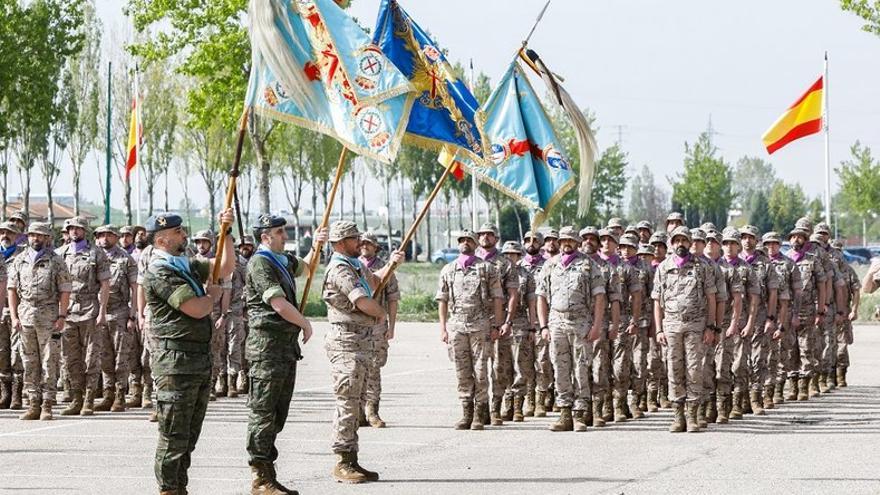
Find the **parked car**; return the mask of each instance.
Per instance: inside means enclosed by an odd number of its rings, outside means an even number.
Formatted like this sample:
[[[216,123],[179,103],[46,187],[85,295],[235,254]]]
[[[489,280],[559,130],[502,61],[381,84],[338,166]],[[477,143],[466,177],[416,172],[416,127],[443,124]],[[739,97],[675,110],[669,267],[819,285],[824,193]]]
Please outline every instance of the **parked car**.
[[[435,251],[431,256],[431,262],[439,265],[443,265],[451,262],[456,260],[459,255],[459,248],[443,248]]]
[[[867,264],[874,255],[869,248],[863,247],[847,247],[843,249],[843,252],[848,254],[853,255],[862,259],[861,261],[857,261],[857,263],[862,264]]]
[[[380,233],[376,233],[376,237],[380,247],[380,253],[384,253],[387,249],[388,243],[388,238],[387,234]],[[395,236],[391,236],[391,242],[392,250],[396,250],[400,248],[402,238]],[[412,248],[408,247],[406,251],[406,260],[410,261],[412,257]],[[416,243],[416,252],[417,256],[422,254],[422,248],[420,244]]]
[[[864,264],[868,264],[870,262],[870,258],[867,258],[861,255],[861,250],[858,251],[858,254],[853,252],[848,248],[842,250],[842,254],[844,259],[847,263]]]

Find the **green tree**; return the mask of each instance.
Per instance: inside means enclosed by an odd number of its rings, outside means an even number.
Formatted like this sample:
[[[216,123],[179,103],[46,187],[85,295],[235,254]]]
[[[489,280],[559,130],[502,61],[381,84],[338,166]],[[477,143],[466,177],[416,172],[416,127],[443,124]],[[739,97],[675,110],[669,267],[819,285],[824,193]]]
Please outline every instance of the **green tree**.
[[[138,88],[141,94],[141,117],[144,136],[144,143],[141,149],[140,164],[146,190],[148,215],[153,215],[155,190],[161,176],[167,173],[169,167],[175,156],[175,144],[178,134],[182,88],[180,77],[173,73],[170,63],[161,59],[146,66]]]
[[[773,165],[760,158],[744,156],[738,160],[733,175],[732,191],[736,198],[736,202],[743,211],[744,215],[748,217],[755,211],[751,208],[754,204],[753,197],[759,193],[763,193],[765,202],[775,181],[775,171]]]
[[[0,215],[5,221],[7,201],[7,184],[8,172],[14,144],[17,140],[18,125],[16,125],[14,107],[21,98],[21,93],[24,89],[19,83],[21,72],[17,70],[0,70],[0,193],[2,197],[0,207]],[[8,68],[19,67],[23,64],[21,47],[23,24],[25,20],[25,12],[18,1],[10,0],[1,0],[0,5],[0,67]]]
[[[841,185],[840,196],[846,209],[854,215],[866,221],[871,218],[880,211],[880,162],[874,159],[869,148],[856,141],[850,148],[851,158],[841,162],[840,166],[835,169]]]
[[[843,10],[852,12],[865,20],[865,24],[861,27],[865,31],[880,36],[880,0],[841,0],[841,6]]]
[[[688,225],[699,225],[705,222],[711,222],[717,225],[725,225],[734,197],[731,187],[732,175],[731,167],[721,158],[716,155],[718,151],[712,140],[709,132],[703,132],[692,146],[685,142],[684,172],[678,175],[678,180],[671,180],[673,186],[672,205],[673,209],[681,209],[685,215]]]
[[[632,222],[647,220],[654,225],[658,225],[664,221],[669,209],[669,197],[668,192],[662,189],[656,182],[654,174],[647,165],[643,165],[639,174],[633,177],[630,183],[630,195],[628,217]]]
[[[773,185],[769,196],[767,200],[767,205],[770,219],[773,229],[781,234],[786,235],[794,226],[797,220],[805,214],[807,207],[806,197],[800,185],[798,184],[788,184],[778,179]]]
[[[623,195],[627,184],[626,169],[628,165],[628,158],[627,153],[621,150],[620,146],[616,143],[603,151],[597,164],[593,184],[593,200],[591,204],[589,215],[593,219],[591,223],[602,223],[610,217],[620,213]],[[567,156],[574,156],[573,153]]]
[[[749,212],[749,223],[757,227],[760,232],[767,232],[774,229],[773,219],[770,214],[768,198],[764,191],[759,191],[755,194],[751,195],[750,203],[748,207]],[[781,234],[785,235],[786,231]]]

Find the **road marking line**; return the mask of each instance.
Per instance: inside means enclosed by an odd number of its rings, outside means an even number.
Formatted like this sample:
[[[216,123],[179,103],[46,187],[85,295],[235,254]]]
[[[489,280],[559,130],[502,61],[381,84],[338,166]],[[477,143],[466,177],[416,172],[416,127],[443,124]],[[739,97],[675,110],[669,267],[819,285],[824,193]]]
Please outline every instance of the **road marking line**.
[[[69,423],[61,424],[49,426],[27,430],[12,432],[0,433],[0,437],[13,436],[26,435],[30,433],[49,430],[74,426],[84,424],[79,422],[71,422]]]

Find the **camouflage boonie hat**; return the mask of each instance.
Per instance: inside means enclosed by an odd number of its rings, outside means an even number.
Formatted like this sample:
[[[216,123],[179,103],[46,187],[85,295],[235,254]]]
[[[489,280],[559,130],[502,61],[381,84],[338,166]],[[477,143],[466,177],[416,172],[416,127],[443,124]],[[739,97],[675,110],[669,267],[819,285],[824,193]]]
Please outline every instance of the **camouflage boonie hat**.
[[[682,236],[686,238],[690,242],[692,241],[691,232],[686,226],[680,226],[675,228],[669,236],[670,243],[672,243],[676,237]]]
[[[576,229],[572,226],[567,226],[560,229],[560,234],[559,240],[571,240],[579,243],[581,240]]]
[[[27,230],[27,234],[34,234],[39,235],[52,236],[52,231],[51,227],[48,223],[42,222],[34,222],[29,225]]]
[[[639,245],[639,241],[638,236],[630,233],[627,233],[621,236],[619,240],[619,244],[621,247],[626,246],[632,247],[638,249]]]
[[[62,228],[61,231],[65,233],[66,233],[68,228],[70,225],[71,219],[65,219],[62,224]]]
[[[815,232],[810,235],[809,240],[811,242],[813,242],[818,244],[822,244],[823,242],[821,235],[817,232]]]
[[[651,223],[650,222],[646,220],[642,220],[637,223],[636,228],[639,229],[646,229],[652,232],[653,231],[653,227]]]
[[[808,240],[810,236],[810,232],[807,230],[800,228],[796,228],[792,230],[791,230],[788,235],[789,239],[794,236],[801,236],[805,239],[803,240]]]
[[[534,238],[540,243],[543,243],[544,238],[542,234],[538,232],[529,231],[524,234],[523,239],[524,244],[527,240]]]
[[[543,235],[545,241],[552,238],[553,239],[559,239],[560,235],[558,231],[554,229],[549,229],[547,233]]]
[[[10,221],[6,221],[1,223],[0,224],[0,231],[5,230],[17,235],[21,234],[21,231],[15,223]]]
[[[678,212],[670,212],[666,219],[666,223],[668,223],[672,221],[679,221],[684,222],[684,217],[682,213]]]
[[[607,237],[613,240],[615,244],[619,244],[619,237],[609,228],[607,228],[598,230],[598,235],[600,240],[605,237]]]
[[[610,219],[609,218],[606,228],[610,229],[613,228],[624,228],[624,224],[622,219],[618,217],[614,217]]]
[[[238,247],[248,244],[252,246],[255,246],[255,240],[254,236],[250,235],[244,235],[237,243]]]
[[[103,234],[108,233],[115,235],[119,237],[120,233],[119,229],[115,225],[111,224],[107,224],[99,227],[95,229],[95,235]]]
[[[648,255],[655,256],[655,249],[653,245],[649,244],[640,244],[638,247],[637,255]]]
[[[129,235],[134,235],[133,227],[128,225],[121,227],[118,232],[120,236],[128,234]]]
[[[361,233],[354,222],[344,220],[335,222],[330,226],[329,237],[329,242],[338,242],[348,238],[357,237],[358,239],[361,235]]]
[[[665,232],[656,232],[651,235],[649,240],[649,244],[654,245],[652,244],[660,243],[665,245],[667,243],[668,237]]]
[[[76,216],[69,219],[65,222],[65,231],[71,227],[76,227],[85,229],[89,229],[89,225],[88,220],[81,216]]]
[[[756,240],[760,238],[759,231],[757,227],[752,225],[745,225],[739,229],[740,234],[741,236],[745,235],[749,235],[755,238]]]
[[[579,231],[579,238],[584,239],[590,235],[594,236],[599,239],[599,229],[592,226],[587,226]]]
[[[764,244],[769,243],[777,243],[781,244],[781,239],[778,233],[774,231],[769,231],[762,236],[762,241]]]
[[[717,232],[718,230],[714,223],[710,222],[704,222],[699,228],[705,232],[708,233],[713,232]]]
[[[818,234],[825,234],[830,236],[831,234],[831,229],[829,225],[823,222],[824,223],[818,223],[813,231]]]
[[[456,233],[456,238],[457,242],[459,242],[465,238],[469,239],[475,243],[477,243],[477,237],[472,231],[468,230],[464,230]]]
[[[716,230],[717,231],[712,231],[707,233],[706,236],[707,244],[714,241],[715,242],[721,245],[723,237],[721,233]]]
[[[503,246],[502,250],[502,254],[522,254],[522,246],[518,242],[514,241],[507,241]]]
[[[844,245],[843,241],[840,239],[834,239],[831,243],[831,247],[835,249],[839,250],[843,249]]]
[[[733,227],[726,227],[722,233],[722,243],[729,242],[735,242],[741,245],[741,234],[739,230]]]
[[[496,226],[492,224],[487,222],[487,223],[482,224],[476,233],[479,235],[480,234],[487,233],[491,233],[496,236],[498,235]]]
[[[705,231],[696,227],[695,229],[690,229],[691,237],[693,241],[701,241],[705,243],[707,240],[707,236]]]
[[[7,219],[11,221],[14,220],[18,220],[26,224],[28,223],[29,217],[28,213],[21,209],[12,213]]]
[[[374,232],[368,231],[361,234],[360,239],[361,242],[366,242],[378,247],[379,245],[377,237]]]
[[[198,232],[192,237],[193,241],[206,240],[213,244],[214,242],[214,233],[210,230],[203,230]]]
[[[802,217],[796,221],[795,228],[809,232],[812,232],[813,228],[812,222],[808,217]]]
[[[625,228],[624,233],[626,234],[631,233],[637,235],[638,235],[638,228],[634,225],[629,225]]]

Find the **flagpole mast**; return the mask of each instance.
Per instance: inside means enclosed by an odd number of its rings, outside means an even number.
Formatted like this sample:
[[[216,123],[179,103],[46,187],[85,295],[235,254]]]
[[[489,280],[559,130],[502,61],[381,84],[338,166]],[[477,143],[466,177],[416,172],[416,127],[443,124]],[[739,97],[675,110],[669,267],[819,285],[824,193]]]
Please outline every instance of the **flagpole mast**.
[[[248,117],[250,112],[250,108],[246,105],[240,118],[235,151],[232,167],[229,174],[229,182],[224,204],[224,210],[231,208],[235,197],[236,197],[237,183],[244,140],[247,128]],[[219,280],[219,275],[225,249],[225,243],[227,239],[226,231],[230,229],[230,225],[226,223],[221,223],[217,238],[217,248],[215,261],[213,264],[213,270],[210,278],[212,283],[217,283]],[[241,225],[240,215],[239,217],[239,225]]]
[[[111,156],[111,123],[112,109],[111,105],[112,95],[112,60],[108,64],[107,104],[106,140],[106,183],[104,224],[109,224],[111,215],[111,205],[110,201],[111,187],[111,164],[112,160]]]
[[[828,54],[826,50],[824,57],[823,92],[823,122],[824,136],[825,158],[825,222],[830,225],[831,219],[831,168],[830,157],[829,134],[829,109],[828,105],[829,97],[828,68]]]
[[[136,215],[137,225],[141,225],[142,218],[141,213],[141,176],[140,172],[141,130],[141,102],[139,98],[139,83],[138,79],[139,71],[139,66],[135,64],[134,80],[135,134],[135,160],[136,182],[136,205],[137,211]]]
[[[471,171],[471,205],[472,227],[472,231],[476,232],[478,228],[479,219],[477,207],[478,181],[476,174]],[[471,92],[474,92],[475,80],[473,63],[473,59],[470,59],[470,80]]]

